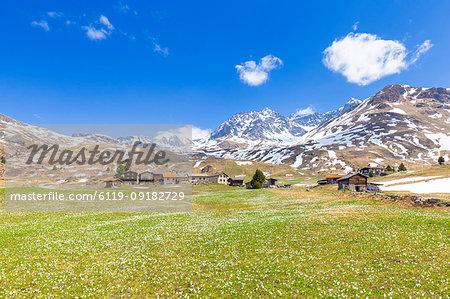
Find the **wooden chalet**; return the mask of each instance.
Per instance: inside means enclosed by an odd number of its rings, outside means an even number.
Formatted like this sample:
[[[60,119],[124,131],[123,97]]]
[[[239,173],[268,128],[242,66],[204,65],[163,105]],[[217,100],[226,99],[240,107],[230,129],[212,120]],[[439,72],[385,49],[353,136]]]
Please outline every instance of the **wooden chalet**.
[[[163,184],[176,184],[177,182],[177,178],[176,174],[170,173],[163,173]]]
[[[133,171],[128,171],[123,173],[122,178],[123,183],[127,185],[133,185],[138,183],[138,173]]]
[[[139,183],[142,184],[153,184],[154,182],[154,176],[152,172],[146,171],[139,174]]]
[[[191,182],[192,184],[207,183],[209,182],[209,175],[204,173],[198,174],[199,173],[194,174],[194,172],[191,177]]]
[[[239,177],[230,177],[228,180],[228,185],[231,186],[243,186],[244,184],[244,179]]]
[[[338,188],[340,190],[349,190],[359,192],[365,191],[367,187],[367,181],[368,177],[360,173],[352,173],[354,174],[349,174],[345,176],[338,179],[337,178]]]
[[[265,182],[262,184],[261,188],[277,188],[277,179],[271,178],[266,178]],[[252,182],[253,181],[249,181],[245,183],[245,185],[247,189],[253,189]]]
[[[276,188],[277,186],[277,179],[271,178],[266,178],[265,182],[262,184],[262,188]]]
[[[223,184],[227,185],[228,183],[229,176],[225,173],[223,172],[219,172],[221,173],[217,173],[210,175],[209,176],[209,182],[212,183],[216,183]]]

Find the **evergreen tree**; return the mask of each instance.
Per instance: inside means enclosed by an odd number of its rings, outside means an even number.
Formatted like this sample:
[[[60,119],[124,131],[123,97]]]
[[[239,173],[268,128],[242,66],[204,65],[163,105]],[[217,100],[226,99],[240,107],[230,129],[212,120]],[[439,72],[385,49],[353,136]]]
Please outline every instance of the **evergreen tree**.
[[[258,169],[256,170],[251,182],[253,188],[257,189],[261,188],[263,183],[265,182],[266,178],[262,171]]]
[[[393,170],[393,168],[389,165],[387,165],[386,170],[390,172],[394,171]]]
[[[408,170],[407,169],[406,166],[402,163],[401,163],[398,168],[398,170],[399,172],[404,171]]]
[[[6,164],[6,160],[4,156],[1,158],[1,163],[4,164]]]
[[[251,181],[251,184],[254,189],[258,189],[262,188],[262,183],[261,183],[257,181]]]
[[[443,165],[445,161],[444,157],[440,156],[438,159],[438,161],[439,165]]]
[[[122,164],[121,164],[117,166],[116,171],[115,177],[120,179],[125,171],[125,166]]]
[[[369,175],[369,177],[373,177],[374,175],[374,174],[373,170],[370,170]]]

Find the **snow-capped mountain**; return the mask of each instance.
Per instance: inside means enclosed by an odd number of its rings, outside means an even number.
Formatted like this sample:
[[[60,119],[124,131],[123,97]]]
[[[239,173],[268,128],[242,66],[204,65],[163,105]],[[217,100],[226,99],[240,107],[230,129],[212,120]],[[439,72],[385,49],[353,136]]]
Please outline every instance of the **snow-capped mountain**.
[[[343,106],[336,110],[329,111],[324,113],[315,112],[307,114],[301,113],[294,113],[290,115],[289,120],[299,125],[307,131],[311,130],[327,120],[339,115],[340,114],[347,111],[362,102],[359,99],[352,98]]]
[[[243,138],[255,138],[276,141],[282,141],[291,140],[306,133],[306,131],[297,124],[290,121],[290,119],[268,108],[266,108],[261,111],[256,111],[244,112],[233,115],[229,120],[223,123],[211,134],[210,139],[217,139],[222,137],[231,136]]]
[[[358,99],[351,99],[346,105],[338,109],[324,113],[315,112],[307,115],[295,113],[288,117],[286,117],[274,111],[269,108],[265,108],[261,111],[254,111],[237,113],[228,120],[224,122],[211,134],[210,139],[212,140],[226,137],[230,138],[235,137],[243,138],[244,140],[253,139],[260,139],[278,142],[295,142],[298,138],[327,120],[338,115],[360,103]]]
[[[333,169],[345,171],[364,166],[369,162],[374,162],[382,164],[402,162],[417,164],[435,162],[438,156],[442,155],[448,160],[450,152],[450,88],[429,88],[413,87],[406,85],[389,85],[373,96],[361,102],[352,99],[354,105],[344,106],[341,112],[296,139],[295,143],[287,144],[274,143],[267,140],[258,142],[251,139],[244,143],[236,136],[211,140],[199,148],[198,155],[205,157],[211,155],[225,158],[261,161],[278,164],[289,164],[293,167],[320,170]]]

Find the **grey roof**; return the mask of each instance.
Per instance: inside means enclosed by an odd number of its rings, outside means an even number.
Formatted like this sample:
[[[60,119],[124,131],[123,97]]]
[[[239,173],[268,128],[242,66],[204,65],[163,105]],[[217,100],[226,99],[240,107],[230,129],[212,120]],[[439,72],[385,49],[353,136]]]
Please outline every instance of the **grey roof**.
[[[230,177],[230,179],[235,180],[242,180],[243,182],[244,178],[240,177]]]
[[[195,177],[208,177],[211,175],[204,173],[192,173],[192,175],[190,176]]]
[[[222,172],[219,172],[209,175],[211,177],[217,176],[224,175],[228,177],[229,177],[226,173]]]
[[[348,179],[356,175],[360,175],[366,178],[367,178],[369,177],[365,175],[360,173],[352,173],[354,174],[349,174],[336,180],[336,181],[340,181]]]

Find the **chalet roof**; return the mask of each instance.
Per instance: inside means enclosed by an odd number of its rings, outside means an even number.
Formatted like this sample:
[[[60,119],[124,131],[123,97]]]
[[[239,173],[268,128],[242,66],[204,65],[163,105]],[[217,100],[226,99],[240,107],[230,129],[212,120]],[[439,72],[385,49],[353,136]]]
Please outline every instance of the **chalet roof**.
[[[209,177],[210,175],[206,173],[192,173],[192,177]]]
[[[369,177],[360,173],[352,173],[354,174],[349,174],[342,177],[336,180],[339,181],[340,181],[348,179],[356,175],[359,175],[365,178],[367,178]]]
[[[339,178],[346,176],[345,174],[338,174],[336,175],[326,175],[326,179],[330,179]]]
[[[212,177],[215,176],[219,176],[223,174],[224,175],[228,177],[228,175],[226,173],[222,172],[217,172],[219,173],[215,173],[208,176]]]
[[[240,180],[244,181],[244,178],[238,177],[230,177],[231,180]]]
[[[176,174],[170,173],[163,173],[163,177],[171,178],[175,178],[176,176]]]
[[[141,174],[148,174],[146,173],[152,174],[154,174],[150,171],[145,171],[139,174],[143,175]]]

